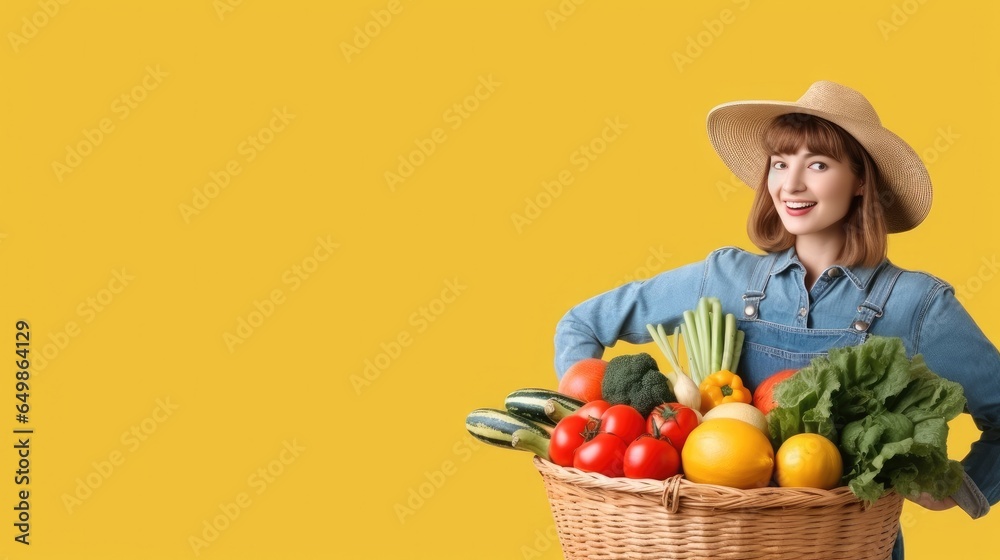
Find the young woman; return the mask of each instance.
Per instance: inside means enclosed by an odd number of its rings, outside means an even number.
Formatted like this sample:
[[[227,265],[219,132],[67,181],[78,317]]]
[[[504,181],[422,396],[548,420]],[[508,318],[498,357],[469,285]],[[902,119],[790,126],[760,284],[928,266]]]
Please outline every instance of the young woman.
[[[558,324],[555,338],[557,375],[581,358],[599,357],[619,340],[639,344],[651,342],[646,324],[664,324],[670,331],[703,295],[719,297],[725,313],[734,313],[746,337],[738,372],[751,389],[777,370],[803,367],[832,348],[860,344],[870,335],[901,337],[910,356],[921,353],[932,371],[963,385],[968,402],[968,410],[984,433],[963,462],[966,473],[964,484],[954,496],[938,501],[927,495],[910,498],[925,507],[937,510],[959,506],[973,518],[983,516],[1000,497],[1000,355],[955,297],[950,285],[926,273],[901,270],[886,259],[887,235],[912,229],[926,217],[931,203],[931,182],[921,159],[907,143],[882,126],[874,109],[860,93],[832,82],[816,82],[797,102],[747,101],[724,104],[710,111],[707,128],[714,148],[733,173],[756,190],[748,223],[749,238],[767,254],[761,255],[730,247],[715,250],[704,260],[599,295],[572,308]],[[902,543],[899,539],[892,558],[902,558]]]

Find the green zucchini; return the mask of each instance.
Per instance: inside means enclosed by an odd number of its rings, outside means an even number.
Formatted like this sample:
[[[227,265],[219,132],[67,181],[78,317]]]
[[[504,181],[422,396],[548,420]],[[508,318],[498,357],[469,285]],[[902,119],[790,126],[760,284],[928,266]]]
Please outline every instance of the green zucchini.
[[[567,407],[563,401],[555,398],[551,398],[546,402],[544,410],[545,413],[548,417],[557,422],[568,416],[573,415],[580,407]]]
[[[583,406],[584,402],[551,390],[536,388],[519,389],[509,394],[505,400],[505,407],[509,413],[536,422],[553,426],[563,417],[568,415]],[[549,401],[555,402],[547,409]]]
[[[549,437],[547,431],[530,421],[499,410],[487,408],[482,408],[471,411],[466,419],[466,427],[470,434],[482,442],[499,447],[528,451],[547,459],[548,455]]]

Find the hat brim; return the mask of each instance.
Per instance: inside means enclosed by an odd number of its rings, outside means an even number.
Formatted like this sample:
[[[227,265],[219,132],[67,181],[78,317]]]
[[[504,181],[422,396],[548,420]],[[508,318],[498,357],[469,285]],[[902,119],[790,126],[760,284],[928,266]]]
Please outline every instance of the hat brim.
[[[805,113],[829,120],[849,132],[869,153],[877,166],[883,181],[884,191],[881,195],[889,233],[896,233],[912,229],[922,222],[929,212],[932,198],[932,187],[929,175],[919,155],[902,139],[882,126],[790,102],[756,100],[732,102],[720,105],[710,111],[707,122],[708,134],[713,147],[732,172],[751,188],[756,189],[764,174],[770,154],[764,152],[762,141],[763,133],[775,117],[790,113]]]

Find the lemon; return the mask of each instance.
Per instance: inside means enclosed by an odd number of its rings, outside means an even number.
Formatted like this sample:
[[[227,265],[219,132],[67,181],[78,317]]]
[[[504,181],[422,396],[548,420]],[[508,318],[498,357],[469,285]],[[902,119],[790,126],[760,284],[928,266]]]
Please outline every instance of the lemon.
[[[692,431],[682,449],[682,465],[686,478],[693,482],[726,486],[743,489],[769,486],[774,466],[774,452],[769,440],[760,429],[746,422],[732,418],[707,419]]]
[[[766,435],[769,434],[767,421],[763,412],[752,405],[739,402],[730,402],[717,405],[707,412],[704,416],[704,420],[719,418],[731,418],[743,421],[758,428]]]
[[[780,487],[806,487],[824,489],[831,489],[841,485],[843,466],[841,455],[837,446],[825,437],[818,434],[804,433],[789,437],[780,447],[776,455],[775,479]]]

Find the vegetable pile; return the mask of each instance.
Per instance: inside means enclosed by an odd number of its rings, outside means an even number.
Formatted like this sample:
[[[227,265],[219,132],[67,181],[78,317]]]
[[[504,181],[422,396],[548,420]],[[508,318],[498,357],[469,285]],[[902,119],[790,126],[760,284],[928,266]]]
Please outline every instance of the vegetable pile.
[[[614,477],[665,479],[682,472],[693,482],[749,488],[771,485],[829,489],[846,485],[861,500],[870,505],[891,490],[910,497],[925,492],[939,500],[955,493],[964,477],[961,465],[947,456],[948,422],[962,412],[966,403],[961,386],[931,373],[921,357],[907,358],[901,339],[874,336],[860,346],[835,349],[802,369],[776,372],[751,394],[736,372],[744,340],[732,314],[723,315],[717,298],[702,298],[695,310],[684,313],[685,322],[669,336],[662,325],[646,325],[670,366],[670,371],[661,371],[655,359],[646,353],[617,356],[608,361],[590,357],[571,366],[555,391],[541,388],[520,389],[509,394],[502,409],[482,408],[470,412],[465,423],[470,434],[491,445],[528,451],[562,466]],[[687,373],[679,365],[681,339],[689,363]]]
[[[964,410],[966,401],[961,386],[930,372],[920,355],[908,359],[901,339],[873,336],[862,345],[831,350],[827,358],[818,358],[777,386],[774,392],[777,405],[770,413],[769,425],[775,447],[796,434],[806,432],[820,434],[839,444],[845,465],[845,479],[852,492],[866,503],[874,502],[892,488],[906,497],[928,492],[937,500],[953,494],[961,484],[963,473],[961,465],[947,456],[948,422]]]
[[[528,451],[563,466],[615,477],[666,479],[680,472],[680,445],[698,422],[697,412],[676,402],[668,380],[659,370],[654,358],[645,353],[618,357],[597,368],[591,360],[585,365],[588,372],[601,371],[600,377],[590,377],[589,386],[577,386],[575,392],[583,394],[596,392],[597,397],[586,402],[552,390],[537,388],[519,389],[509,394],[504,402],[505,410],[482,408],[473,411],[466,417],[466,428],[473,436],[491,445]]]

